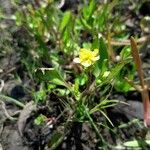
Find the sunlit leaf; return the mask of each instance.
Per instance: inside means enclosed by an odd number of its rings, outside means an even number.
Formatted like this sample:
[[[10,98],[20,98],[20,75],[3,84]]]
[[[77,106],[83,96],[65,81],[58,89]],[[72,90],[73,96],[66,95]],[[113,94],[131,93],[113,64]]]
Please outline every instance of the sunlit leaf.
[[[141,147],[145,145],[146,147],[146,145],[150,145],[150,141],[148,140],[134,140],[132,141],[128,141],[123,144],[124,146],[129,147],[136,148]]]
[[[71,13],[72,12],[69,11],[65,12],[62,20],[60,24],[60,28],[59,26],[60,30],[61,31],[65,30],[64,29],[68,24],[71,18]]]
[[[95,9],[96,4],[95,1],[96,0],[91,0],[88,8],[88,17],[89,19],[92,15]]]

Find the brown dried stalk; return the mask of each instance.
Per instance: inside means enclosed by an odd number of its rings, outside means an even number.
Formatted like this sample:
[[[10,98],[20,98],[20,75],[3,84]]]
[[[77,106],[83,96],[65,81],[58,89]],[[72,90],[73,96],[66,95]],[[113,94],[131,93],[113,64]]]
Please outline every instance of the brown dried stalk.
[[[112,60],[114,63],[116,60],[116,58],[115,53],[111,44],[111,40],[112,40],[111,36],[111,32],[109,30],[108,32],[107,40],[108,42],[108,50],[109,56]]]
[[[119,41],[112,39],[111,41],[111,45],[116,46],[130,45],[130,40],[126,39],[128,40]],[[138,44],[141,44],[147,41],[150,37],[150,36],[145,36],[143,37],[142,37],[136,40],[137,45]]]
[[[132,39],[130,39],[132,51],[131,52],[133,59],[135,63],[138,74],[139,80],[140,78],[140,83],[142,87],[143,90],[145,84],[144,81],[144,77],[143,72],[142,65],[138,50],[137,45],[133,37],[130,38]]]
[[[150,127],[150,101],[149,92],[148,83],[147,85],[144,81],[144,77],[143,72],[142,65],[138,50],[137,45],[137,43],[136,43],[134,38],[132,36],[130,40],[131,46],[131,47],[133,59],[135,63],[138,74],[138,75],[140,82],[140,88],[137,88],[136,84],[135,86],[134,83],[126,78],[126,79],[131,86],[132,86],[141,93],[143,103],[144,113],[144,123],[145,127],[149,127],[148,126]]]

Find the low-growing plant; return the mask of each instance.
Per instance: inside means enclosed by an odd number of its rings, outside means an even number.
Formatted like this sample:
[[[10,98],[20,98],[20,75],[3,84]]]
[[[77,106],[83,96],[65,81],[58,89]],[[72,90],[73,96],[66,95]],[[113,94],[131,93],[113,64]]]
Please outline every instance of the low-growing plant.
[[[31,92],[33,99],[37,104],[46,102],[48,95],[53,93],[59,100],[63,106],[61,116],[63,116],[64,120],[63,124],[65,129],[63,133],[56,131],[53,135],[48,145],[51,150],[56,148],[62,141],[67,134],[71,131],[71,127],[74,122],[89,122],[95,131],[100,141],[99,148],[105,145],[112,148],[113,147],[107,142],[99,131],[103,126],[109,129],[114,126],[107,114],[106,108],[113,107],[118,104],[119,100],[113,99],[110,98],[111,93],[114,89],[120,92],[127,92],[133,90],[132,86],[138,89],[132,82],[135,72],[135,68],[138,68],[138,71],[142,88],[139,90],[142,95],[144,106],[144,124],[149,125],[149,108],[148,88],[144,82],[139,58],[134,40],[131,38],[132,51],[128,45],[122,48],[120,53],[117,54],[117,50],[112,46],[112,41],[113,37],[121,40],[128,37],[128,34],[125,30],[125,26],[122,25],[122,20],[116,19],[112,17],[113,7],[118,5],[118,0],[114,0],[110,3],[105,3],[101,5],[96,5],[96,0],[92,0],[88,1],[84,1],[82,7],[78,7],[78,13],[76,14],[69,10],[62,12],[56,5],[54,1],[49,1],[41,6],[38,0],[37,7],[29,4],[21,10],[16,6],[18,10],[12,18],[15,19],[16,25],[26,28],[33,40],[29,45],[28,49],[24,49],[22,62],[25,66],[29,76],[38,84],[38,89],[34,90]],[[40,125],[44,123],[46,116],[40,115],[34,120],[35,125]],[[98,112],[105,118],[105,122],[99,123],[92,117]],[[134,56],[135,63],[132,62],[131,54]],[[126,77],[128,81],[126,81],[124,77]],[[67,111],[67,116],[64,115]],[[124,32],[120,32],[124,29]]]

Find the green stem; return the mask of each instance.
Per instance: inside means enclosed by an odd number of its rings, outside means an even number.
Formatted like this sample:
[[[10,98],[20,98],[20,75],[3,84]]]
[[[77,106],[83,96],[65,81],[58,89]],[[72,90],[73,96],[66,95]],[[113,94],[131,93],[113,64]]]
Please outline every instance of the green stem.
[[[106,144],[109,148],[113,148],[115,147],[111,145],[106,142],[105,141],[102,136],[99,132],[99,131],[94,122],[90,115],[85,106],[84,105],[84,109],[87,116],[88,117],[91,124],[94,128],[96,132],[96,133],[102,141],[102,142],[106,147]]]
[[[16,104],[18,106],[23,108],[25,105],[17,100],[8,96],[7,96],[0,94],[0,100],[5,101]]]

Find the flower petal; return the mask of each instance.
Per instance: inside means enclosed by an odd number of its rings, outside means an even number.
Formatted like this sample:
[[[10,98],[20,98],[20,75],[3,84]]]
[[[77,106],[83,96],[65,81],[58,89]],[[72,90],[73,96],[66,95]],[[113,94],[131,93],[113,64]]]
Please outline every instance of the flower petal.
[[[77,57],[73,59],[73,62],[76,63],[80,63],[80,59]]]
[[[75,58],[73,61],[76,63],[81,63],[83,66],[88,67],[93,64],[98,60],[99,60],[100,56],[99,55],[99,50],[98,49],[94,49],[92,52],[90,49],[81,48],[83,49],[80,49],[79,56],[79,58]]]
[[[84,67],[89,67],[92,63],[92,62],[88,60],[81,63]]]
[[[94,49],[93,53],[94,51],[94,54],[99,55],[99,50],[98,49]]]
[[[100,59],[100,58],[98,55],[97,57],[93,57],[93,59],[91,60],[96,61]]]

